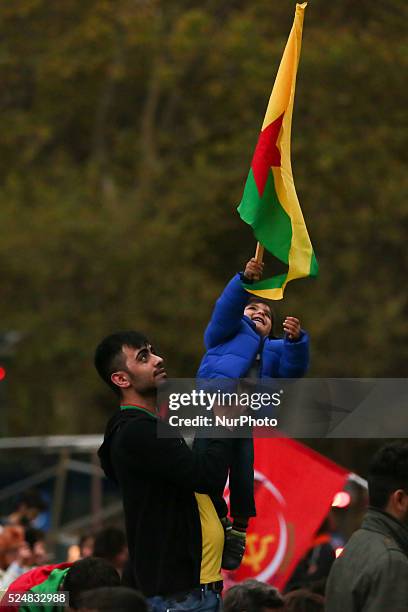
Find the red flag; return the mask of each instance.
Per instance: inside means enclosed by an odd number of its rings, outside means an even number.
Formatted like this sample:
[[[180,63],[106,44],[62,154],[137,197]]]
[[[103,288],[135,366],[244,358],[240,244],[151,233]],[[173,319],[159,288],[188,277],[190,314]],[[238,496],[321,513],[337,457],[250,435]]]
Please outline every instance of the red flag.
[[[315,533],[328,513],[335,494],[342,489],[350,473],[315,451],[291,439],[275,438],[276,439],[258,438],[255,442],[255,494],[257,517],[251,519],[247,536],[247,547],[241,566],[237,571],[228,573],[227,582],[239,582],[248,578],[254,578],[274,585],[279,589],[284,588],[297,564],[306,553],[312,543]]]
[[[56,593],[66,572],[74,563],[69,562],[56,564],[39,566],[27,571],[10,584],[0,602],[0,609],[9,612],[18,612],[20,605],[6,605],[7,596],[14,593],[20,593],[32,591],[34,592],[40,587],[42,593]],[[33,606],[37,611],[54,610],[54,604],[42,605],[37,604],[25,604],[24,609],[28,610]]]

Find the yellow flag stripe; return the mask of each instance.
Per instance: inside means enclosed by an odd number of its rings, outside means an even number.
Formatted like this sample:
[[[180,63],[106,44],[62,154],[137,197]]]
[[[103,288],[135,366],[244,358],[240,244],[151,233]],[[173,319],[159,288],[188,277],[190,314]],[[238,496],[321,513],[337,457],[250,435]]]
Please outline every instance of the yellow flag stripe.
[[[287,277],[282,287],[260,290],[251,290],[247,287],[247,291],[264,298],[276,300],[282,299],[285,288],[288,282],[296,278],[307,277],[310,273],[310,264],[313,251],[298,199],[293,178],[291,162],[291,129],[297,71],[300,55],[304,14],[307,3],[297,4],[293,24],[282,58],[269,101],[262,128],[264,129],[284,113],[283,123],[277,144],[281,154],[281,167],[272,167],[277,196],[283,208],[290,218],[292,226],[292,239],[289,254],[289,267]]]

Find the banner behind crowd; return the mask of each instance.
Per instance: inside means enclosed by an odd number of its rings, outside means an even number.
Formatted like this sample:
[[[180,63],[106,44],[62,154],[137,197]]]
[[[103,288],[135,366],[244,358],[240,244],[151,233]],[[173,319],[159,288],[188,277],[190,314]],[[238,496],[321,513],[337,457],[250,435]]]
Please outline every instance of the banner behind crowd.
[[[227,572],[226,581],[228,585],[250,578],[255,578],[272,584],[281,590],[285,586],[297,564],[311,546],[315,533],[330,510],[334,495],[343,488],[348,476],[348,472],[313,450],[293,440],[280,438],[273,439],[259,438],[255,440],[255,497],[258,517],[251,519],[248,532],[246,552],[241,566],[236,572]]]

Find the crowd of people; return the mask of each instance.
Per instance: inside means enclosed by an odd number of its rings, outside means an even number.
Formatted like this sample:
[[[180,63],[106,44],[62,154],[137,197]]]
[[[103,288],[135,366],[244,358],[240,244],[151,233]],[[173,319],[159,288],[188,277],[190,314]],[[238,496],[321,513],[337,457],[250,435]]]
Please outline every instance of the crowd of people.
[[[26,588],[27,583],[34,587],[33,592],[67,592],[69,596],[69,607],[80,612],[129,612],[148,612],[147,600],[140,591],[121,585],[121,578],[128,559],[128,548],[124,530],[114,526],[108,526],[95,533],[84,533],[78,537],[78,543],[68,547],[66,561],[58,564],[48,565],[49,557],[46,545],[46,533],[32,526],[45,506],[38,491],[31,490],[20,497],[14,510],[9,516],[3,517],[0,529],[0,592],[14,592]],[[223,607],[230,612],[256,612],[261,610],[276,609],[291,611],[323,611],[323,597],[318,588],[296,588],[289,593],[282,595],[274,587],[255,580],[248,580],[230,589],[223,599]],[[23,605],[21,611],[32,609]],[[43,591],[37,590],[43,584]]]
[[[45,584],[52,572],[57,572],[58,579],[43,587],[47,590],[67,592],[69,596],[70,608],[81,612],[102,611],[123,611],[148,612],[147,600],[140,591],[132,588],[121,586],[120,578],[128,561],[128,551],[125,533],[122,529],[112,526],[105,527],[96,533],[85,533],[80,536],[77,543],[68,549],[66,562],[47,566],[49,559],[46,547],[46,534],[30,526],[37,514],[37,505],[31,502],[37,498],[33,491],[21,498],[15,511],[9,517],[4,517],[0,532],[0,591],[18,591],[30,583],[30,576],[33,575],[33,584]],[[268,609],[318,611],[323,609],[323,596],[315,589],[296,589],[282,596],[274,587],[255,580],[248,580],[229,589],[223,601],[226,612],[255,612]],[[27,507],[27,512],[20,511],[23,505]],[[36,573],[38,569],[46,572],[41,574]]]
[[[327,541],[320,538],[325,528],[324,523],[316,538],[317,547],[312,547],[298,566],[284,592],[280,593],[272,586],[256,580],[247,580],[231,587],[222,597],[222,604],[226,612],[265,612],[276,610],[307,612],[349,610],[353,612],[408,611],[408,494],[405,484],[408,472],[408,443],[397,442],[383,446],[372,459],[368,477],[370,504],[361,526],[352,536],[337,560],[328,562],[329,554]],[[108,526],[95,534],[87,533],[79,537],[78,544],[69,548],[67,561],[54,565],[47,565],[48,559],[45,534],[30,524],[37,514],[33,508],[23,513],[21,509],[4,518],[0,527],[0,593],[22,592],[29,588],[32,593],[67,593],[69,597],[69,608],[83,612],[129,612],[151,612],[155,601],[163,599],[163,595],[151,596],[143,586],[128,585],[134,570],[133,562],[129,558],[125,533],[117,527]],[[186,592],[172,593],[168,599],[168,609],[193,610],[197,601],[205,603],[205,587],[201,584]],[[167,567],[165,571],[170,582],[179,573],[176,568]],[[143,552],[150,557],[150,564],[159,562],[152,549],[146,548]],[[317,562],[316,548],[324,552],[320,566]],[[28,604],[18,607],[23,612],[35,610]],[[17,610],[4,604],[4,610]],[[202,610],[215,608],[203,605]]]
[[[15,580],[33,568],[44,565],[50,561],[50,555],[47,550],[46,533],[29,526],[10,524],[4,522],[0,527],[0,590],[5,589]],[[94,534],[88,533],[80,536],[77,545],[69,546],[66,562],[73,563],[79,560],[93,556],[105,560],[111,564],[121,577],[128,558],[128,551],[125,533],[122,529],[114,526],[107,526]]]

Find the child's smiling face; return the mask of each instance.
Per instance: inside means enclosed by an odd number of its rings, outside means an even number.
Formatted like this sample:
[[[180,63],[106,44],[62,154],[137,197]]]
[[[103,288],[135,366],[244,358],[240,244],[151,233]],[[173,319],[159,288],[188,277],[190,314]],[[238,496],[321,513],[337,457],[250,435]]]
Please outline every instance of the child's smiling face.
[[[251,301],[246,307],[243,314],[252,320],[256,327],[256,331],[263,337],[269,336],[272,328],[272,317],[270,307],[265,303],[261,302]]]

